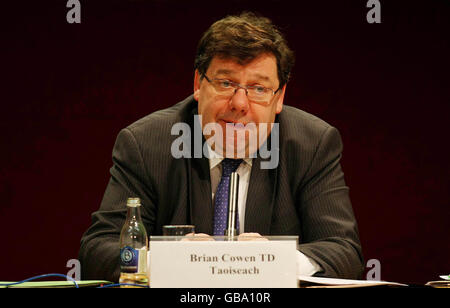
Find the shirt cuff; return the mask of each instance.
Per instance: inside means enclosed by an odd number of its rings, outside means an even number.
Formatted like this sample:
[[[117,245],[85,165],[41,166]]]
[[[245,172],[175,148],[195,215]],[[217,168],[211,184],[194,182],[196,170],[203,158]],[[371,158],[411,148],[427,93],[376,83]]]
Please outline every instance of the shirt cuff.
[[[321,267],[312,259],[308,257],[299,251],[297,249],[297,275],[310,276],[314,275],[315,273],[320,271]]]

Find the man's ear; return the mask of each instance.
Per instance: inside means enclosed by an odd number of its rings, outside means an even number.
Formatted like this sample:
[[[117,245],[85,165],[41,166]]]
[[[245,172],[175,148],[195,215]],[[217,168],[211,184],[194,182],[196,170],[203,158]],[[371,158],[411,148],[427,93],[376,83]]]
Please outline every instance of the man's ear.
[[[279,114],[282,110],[284,98],[286,88],[286,84],[285,84],[282,89],[280,89],[278,93],[275,95],[277,96],[275,104],[276,104],[276,114]]]
[[[194,98],[197,102],[198,101],[200,93],[200,75],[198,71],[199,70],[195,70],[194,81]]]

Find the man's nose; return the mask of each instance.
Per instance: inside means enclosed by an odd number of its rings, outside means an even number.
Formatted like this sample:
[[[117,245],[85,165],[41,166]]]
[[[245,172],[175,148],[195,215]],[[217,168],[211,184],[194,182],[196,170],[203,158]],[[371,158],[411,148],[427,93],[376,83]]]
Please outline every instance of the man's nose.
[[[235,92],[235,93],[232,97],[230,103],[230,107],[232,111],[245,114],[249,109],[249,101],[247,96],[246,89],[242,88],[238,88]]]

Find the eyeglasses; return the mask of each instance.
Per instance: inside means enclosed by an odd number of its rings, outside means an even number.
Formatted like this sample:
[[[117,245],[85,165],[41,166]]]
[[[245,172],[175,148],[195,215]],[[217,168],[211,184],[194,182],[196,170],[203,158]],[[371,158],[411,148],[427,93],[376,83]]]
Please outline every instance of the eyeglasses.
[[[272,97],[281,89],[279,87],[275,92],[273,89],[269,88],[259,85],[241,85],[226,79],[209,79],[204,73],[203,75],[206,79],[213,87],[218,94],[230,98],[235,94],[238,89],[244,89],[249,100],[256,103],[263,105],[268,106],[271,102]]]

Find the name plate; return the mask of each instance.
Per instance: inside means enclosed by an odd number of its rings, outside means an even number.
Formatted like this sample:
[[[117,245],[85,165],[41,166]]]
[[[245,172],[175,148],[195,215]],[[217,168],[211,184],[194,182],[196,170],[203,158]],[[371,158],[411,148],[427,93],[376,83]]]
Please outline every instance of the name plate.
[[[155,241],[151,240],[149,253],[150,263],[150,286],[158,288],[297,288],[296,263],[296,252],[297,242],[293,240],[247,241],[165,241],[161,240]]]

